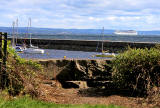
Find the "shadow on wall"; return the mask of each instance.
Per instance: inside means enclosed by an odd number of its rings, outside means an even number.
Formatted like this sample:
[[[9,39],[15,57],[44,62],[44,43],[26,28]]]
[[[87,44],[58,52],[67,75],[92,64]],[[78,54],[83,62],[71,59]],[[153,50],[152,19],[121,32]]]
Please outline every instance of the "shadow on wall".
[[[79,88],[76,85],[71,82],[66,83],[68,82],[66,81],[80,81],[97,80],[110,80],[111,73],[111,69],[109,65],[110,61],[110,60],[97,59],[95,60],[68,60],[62,59],[64,60],[53,60],[39,61],[39,63],[41,63],[45,67],[44,71],[46,75],[46,78],[53,79],[55,79],[59,81],[62,85],[62,87],[66,88],[71,85],[76,88]]]

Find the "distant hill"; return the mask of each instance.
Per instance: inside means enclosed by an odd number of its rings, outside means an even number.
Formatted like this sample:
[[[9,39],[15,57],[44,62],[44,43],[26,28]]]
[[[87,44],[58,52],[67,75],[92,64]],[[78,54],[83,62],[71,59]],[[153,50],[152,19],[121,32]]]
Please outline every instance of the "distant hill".
[[[101,34],[102,30],[100,29],[59,29],[45,28],[36,28],[32,27],[30,33],[37,34]],[[0,27],[0,31],[3,32],[13,33],[12,32],[12,28],[10,27]],[[19,27],[18,30],[19,33],[27,33],[27,27]],[[104,30],[104,34],[112,34],[114,31],[115,30]]]
[[[89,35],[93,34],[97,35],[101,34],[102,30],[103,29],[61,29],[45,28],[36,28],[32,27],[30,33],[37,34],[46,34],[50,35],[55,34],[63,34],[61,35],[65,34],[63,35],[67,34],[67,35],[71,34],[74,35],[72,34],[82,35],[80,34],[85,35]],[[160,35],[160,31],[138,31],[138,34],[141,35]],[[0,32],[8,32],[10,35],[12,32],[12,27],[0,27]],[[19,27],[18,29],[18,33],[27,33],[27,27]],[[104,32],[104,34],[113,34],[115,30],[107,29],[105,29]]]
[[[138,31],[138,34],[141,35],[160,35],[160,31]]]

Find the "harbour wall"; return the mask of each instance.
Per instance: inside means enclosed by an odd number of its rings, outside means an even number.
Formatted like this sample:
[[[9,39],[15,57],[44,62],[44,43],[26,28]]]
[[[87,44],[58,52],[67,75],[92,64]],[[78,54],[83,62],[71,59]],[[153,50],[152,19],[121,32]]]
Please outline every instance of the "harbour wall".
[[[101,49],[101,45],[102,43],[101,41],[93,40],[66,40],[50,39],[32,39],[32,44],[36,46],[39,46],[40,48],[53,49],[69,50],[84,51],[99,51],[100,53]],[[118,41],[120,42],[109,41],[105,40],[104,42],[103,40],[104,46],[104,50],[108,50],[110,52],[117,52],[125,50],[129,45],[132,48],[149,48],[153,47],[158,43],[141,42],[122,42]],[[24,43],[29,44],[29,39],[18,39],[17,42],[21,44],[21,43],[26,42]]]

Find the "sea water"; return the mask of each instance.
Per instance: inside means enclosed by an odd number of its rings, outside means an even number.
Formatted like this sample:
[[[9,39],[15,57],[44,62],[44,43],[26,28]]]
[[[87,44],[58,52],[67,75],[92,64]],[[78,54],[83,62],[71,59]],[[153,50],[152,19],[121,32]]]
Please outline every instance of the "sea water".
[[[45,49],[44,48],[45,52],[44,54],[36,54],[22,53],[18,53],[22,58],[31,59],[64,59],[65,56],[65,59],[110,59],[112,58],[102,57],[95,57],[96,54],[100,54],[97,52],[91,52],[75,51],[60,50],[50,49]]]

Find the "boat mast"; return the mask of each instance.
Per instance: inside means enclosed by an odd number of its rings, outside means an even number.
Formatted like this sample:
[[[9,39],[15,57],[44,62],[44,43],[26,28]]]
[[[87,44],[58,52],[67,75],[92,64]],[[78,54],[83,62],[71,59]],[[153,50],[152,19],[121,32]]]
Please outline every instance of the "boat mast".
[[[104,28],[103,26],[102,33],[102,55],[104,53],[103,48],[104,45],[103,44],[104,39],[103,41],[104,33]]]
[[[28,27],[28,29],[27,30],[30,37],[30,47],[32,45],[31,42],[31,18],[29,18]]]
[[[15,22],[13,20],[12,27],[13,27],[12,30],[12,45],[14,48],[15,44]]]
[[[18,32],[18,19],[17,17],[16,24],[16,37],[15,40],[16,38],[15,42],[17,43],[14,44],[17,44]]]

